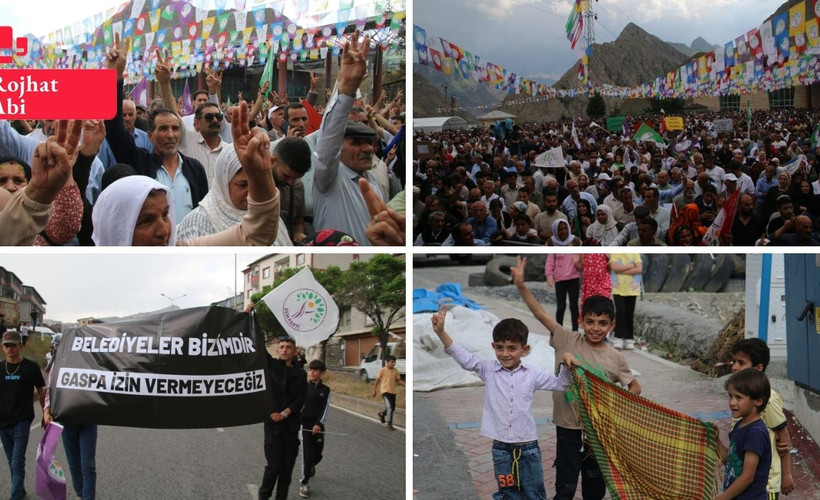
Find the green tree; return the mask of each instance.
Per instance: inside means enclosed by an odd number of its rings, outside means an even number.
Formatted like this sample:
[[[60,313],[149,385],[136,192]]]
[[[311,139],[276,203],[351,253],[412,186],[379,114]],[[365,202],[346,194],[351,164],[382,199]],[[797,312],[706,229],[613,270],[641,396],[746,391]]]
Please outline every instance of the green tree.
[[[588,117],[592,118],[606,116],[606,105],[602,95],[596,92],[589,98],[586,111]]]
[[[343,302],[363,312],[374,323],[373,332],[379,339],[382,349],[382,365],[386,354],[390,327],[404,317],[406,279],[405,274],[405,261],[392,255],[378,254],[368,261],[352,263],[349,270],[345,272],[334,296]]]
[[[683,111],[685,103],[684,99],[670,99],[653,99],[649,101],[650,107],[648,111],[652,113],[660,113],[661,109],[668,115],[671,114],[677,114]]]
[[[267,305],[260,299],[300,271],[302,267],[285,269],[281,276],[277,277],[272,285],[267,285],[259,292],[252,295],[251,300],[255,304],[254,308],[266,340],[285,335],[285,331]],[[326,270],[311,269],[315,278],[333,297],[341,312],[350,307],[337,297],[336,291],[344,273],[338,266],[329,266]]]

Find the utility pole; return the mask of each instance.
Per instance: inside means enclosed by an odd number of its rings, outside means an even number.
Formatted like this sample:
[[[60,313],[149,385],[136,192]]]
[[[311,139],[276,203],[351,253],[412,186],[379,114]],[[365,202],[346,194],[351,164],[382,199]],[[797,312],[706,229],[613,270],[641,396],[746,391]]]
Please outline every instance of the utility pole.
[[[592,84],[592,80],[590,72],[592,49],[592,46],[595,42],[594,20],[595,22],[597,20],[597,16],[592,9],[592,2],[589,2],[589,10],[583,13],[585,26],[584,30],[585,32],[584,37],[586,46],[584,50],[587,56],[587,89],[591,91]]]

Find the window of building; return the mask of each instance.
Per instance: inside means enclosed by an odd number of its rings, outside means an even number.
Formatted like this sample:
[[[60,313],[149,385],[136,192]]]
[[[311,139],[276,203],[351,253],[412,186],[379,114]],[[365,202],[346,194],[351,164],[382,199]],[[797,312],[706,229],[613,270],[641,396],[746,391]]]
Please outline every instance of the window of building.
[[[296,265],[299,266],[300,266],[305,264],[305,254],[297,254],[295,258]]]
[[[263,268],[263,279],[269,279],[270,277],[270,267],[267,267]]]
[[[795,89],[792,87],[769,92],[768,95],[770,109],[794,108],[794,95]]]
[[[719,97],[720,111],[740,110],[740,95],[727,95]]]

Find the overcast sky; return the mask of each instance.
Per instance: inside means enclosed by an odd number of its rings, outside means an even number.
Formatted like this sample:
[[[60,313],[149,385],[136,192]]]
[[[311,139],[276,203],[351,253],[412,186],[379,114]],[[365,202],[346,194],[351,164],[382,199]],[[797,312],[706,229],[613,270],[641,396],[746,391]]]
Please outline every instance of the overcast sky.
[[[566,38],[565,27],[572,0],[428,0],[414,2],[413,12],[415,24],[427,30],[428,42],[431,36],[441,37],[479,56],[481,61],[489,61],[524,76],[549,75],[556,79],[569,69],[580,56],[578,51],[572,51]],[[699,36],[713,44],[724,44],[757,27],[782,4],[783,0],[605,0],[592,2],[592,8],[599,16],[594,26],[597,43],[612,42],[630,21],[663,40],[689,44]],[[440,44],[434,44],[435,49],[440,50]]]
[[[3,25],[11,26],[16,36],[32,33],[36,36],[41,36],[81,21],[98,13],[105,12],[108,8],[120,6],[124,1],[102,0],[48,1],[41,0],[0,0],[0,17]]]
[[[63,251],[58,254],[0,253],[0,265],[18,276],[25,285],[33,286],[46,302],[46,319],[75,323],[78,318],[93,316],[97,317],[122,316],[161,309],[171,305],[171,301],[160,294],[175,298],[185,295],[173,303],[182,308],[203,306],[232,296],[236,277],[238,292],[242,292],[241,272],[250,263],[267,253],[239,254],[235,273],[233,253],[209,253],[204,255],[201,249],[197,253],[183,252],[164,253],[68,254]]]

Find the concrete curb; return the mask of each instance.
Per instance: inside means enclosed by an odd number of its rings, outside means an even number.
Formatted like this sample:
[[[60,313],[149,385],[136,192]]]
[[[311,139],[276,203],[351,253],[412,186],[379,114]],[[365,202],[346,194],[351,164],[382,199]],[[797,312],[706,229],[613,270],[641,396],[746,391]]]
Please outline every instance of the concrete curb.
[[[635,349],[630,352],[643,356],[667,367],[672,368],[683,369],[689,371],[693,371],[691,368],[669,360],[640,349]]]
[[[378,413],[384,409],[384,405],[380,402],[363,400],[361,399],[337,393],[331,391],[331,404],[370,418],[377,421],[376,417]],[[406,413],[404,409],[398,408],[394,411],[393,422],[394,426],[406,429]]]

